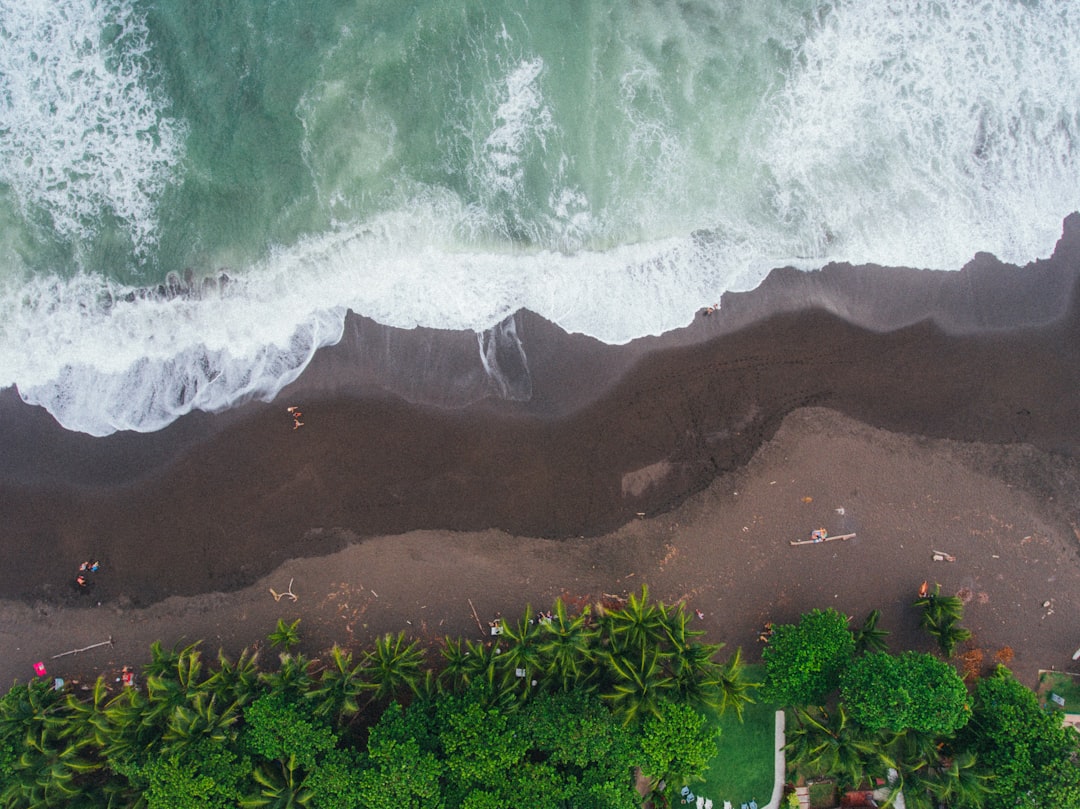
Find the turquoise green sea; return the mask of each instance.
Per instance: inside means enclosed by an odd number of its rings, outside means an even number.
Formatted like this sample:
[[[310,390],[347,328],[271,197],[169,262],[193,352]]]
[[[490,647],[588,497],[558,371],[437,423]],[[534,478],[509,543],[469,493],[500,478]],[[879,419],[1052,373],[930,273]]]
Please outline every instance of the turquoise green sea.
[[[158,429],[191,409],[221,410],[253,396],[268,397],[298,375],[318,347],[338,340],[348,309],[390,325],[488,329],[524,306],[569,329],[615,343],[681,326],[726,290],[750,289],[780,263],[814,269],[833,259],[958,270],[978,249],[1019,264],[1050,252],[1066,214],[1080,207],[1080,5],[1009,0],[965,3],[924,0],[546,0],[542,1],[210,0],[0,0],[0,386],[17,385],[25,400],[45,405],[65,426],[91,433]]]

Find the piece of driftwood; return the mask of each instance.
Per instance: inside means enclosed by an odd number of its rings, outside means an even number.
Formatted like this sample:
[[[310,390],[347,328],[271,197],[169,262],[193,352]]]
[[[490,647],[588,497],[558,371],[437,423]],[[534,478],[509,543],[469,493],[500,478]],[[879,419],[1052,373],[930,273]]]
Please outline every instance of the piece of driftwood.
[[[281,598],[288,597],[295,603],[299,597],[292,592],[292,586],[294,581],[291,577],[287,591],[280,593],[276,592],[273,588],[269,588],[269,591],[275,600],[275,602],[280,602]]]
[[[80,653],[92,649],[107,645],[110,646],[113,644],[113,638],[110,636],[108,640],[90,645],[85,647],[70,650],[52,656],[51,659],[55,659],[66,656]]]
[[[797,546],[815,544],[819,544],[836,540],[847,540],[855,537],[856,533],[850,533],[841,535],[827,536],[821,539],[797,540],[792,540],[789,544],[793,546]]]
[[[484,630],[475,608],[470,598],[467,599],[473,615],[479,630],[483,634]]]

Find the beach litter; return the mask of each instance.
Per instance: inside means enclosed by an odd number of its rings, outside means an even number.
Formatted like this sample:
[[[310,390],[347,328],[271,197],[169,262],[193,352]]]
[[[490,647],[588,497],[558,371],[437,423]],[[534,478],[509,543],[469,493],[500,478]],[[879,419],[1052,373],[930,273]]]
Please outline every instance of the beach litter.
[[[933,561],[943,561],[952,563],[956,561],[956,557],[943,551],[933,550],[932,553],[932,557]]]

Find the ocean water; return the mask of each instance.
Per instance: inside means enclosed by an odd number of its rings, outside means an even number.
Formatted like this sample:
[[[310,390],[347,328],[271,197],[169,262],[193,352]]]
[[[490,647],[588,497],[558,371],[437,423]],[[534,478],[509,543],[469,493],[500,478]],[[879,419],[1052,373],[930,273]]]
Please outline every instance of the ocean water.
[[[67,428],[101,436],[117,430],[156,431],[192,408],[217,411],[254,397],[268,398],[300,373],[318,347],[338,341],[348,309],[389,325],[489,330],[524,306],[571,330],[616,343],[682,326],[725,291],[752,289],[776,265],[815,268],[834,260],[957,270],[980,249],[1017,264],[1050,254],[1066,214],[1080,208],[1080,4],[1055,0],[454,0],[214,0],[0,0],[0,387],[16,386],[26,401],[43,405]]]

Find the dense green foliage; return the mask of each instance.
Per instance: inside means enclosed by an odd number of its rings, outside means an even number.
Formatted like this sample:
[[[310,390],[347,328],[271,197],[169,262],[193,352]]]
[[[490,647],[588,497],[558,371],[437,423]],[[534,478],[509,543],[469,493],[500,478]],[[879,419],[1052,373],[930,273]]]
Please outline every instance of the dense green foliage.
[[[1075,730],[1061,725],[1060,714],[1044,712],[1039,706],[1036,695],[1016,680],[1008,669],[999,666],[994,675],[980,681],[973,691],[972,719],[961,735],[961,742],[976,754],[984,769],[994,774],[993,791],[984,805],[990,809],[1080,806],[1080,769],[1076,765],[1076,758],[1080,751],[1080,738]]]
[[[910,729],[926,733],[950,734],[964,725],[968,718],[967,691],[955,668],[926,654],[910,651],[895,657],[883,652],[874,652],[854,660],[841,675],[841,698],[855,720],[870,730],[890,730],[898,732]]]
[[[384,635],[358,656],[336,647],[319,661],[289,650],[301,643],[297,622],[279,621],[271,640],[284,649],[275,667],[263,668],[252,653],[207,664],[197,646],[168,650],[155,643],[137,687],[112,691],[100,678],[88,694],[52,690],[41,680],[13,688],[0,702],[0,807],[146,807],[152,809],[199,807],[309,807],[313,809],[380,809],[384,807],[605,807],[624,809],[641,806],[633,775],[638,766],[654,785],[664,779],[671,789],[699,777],[716,753],[716,734],[701,711],[739,710],[750,698],[738,653],[722,664],[713,659],[720,647],[700,643],[683,608],[650,601],[645,588],[619,608],[571,615],[560,601],[547,617],[527,613],[486,642],[445,639],[439,670],[426,668],[425,651],[402,633]]]
[[[765,683],[772,693],[786,695],[793,710],[785,748],[789,770],[804,778],[823,777],[834,778],[842,789],[859,788],[873,782],[890,784],[890,803],[902,792],[908,809],[1032,809],[1049,806],[1080,806],[1080,735],[1060,724],[1060,718],[1039,710],[1035,695],[1001,666],[993,677],[978,682],[972,695],[952,665],[931,655],[910,651],[894,657],[881,650],[883,633],[876,629],[878,614],[873,612],[848,646],[836,637],[842,616],[809,613],[798,626],[775,628],[769,646],[780,638],[783,644],[765,655],[772,680]],[[923,610],[921,626],[947,631],[952,641],[966,637],[956,624],[962,616],[962,603],[935,590],[915,602]],[[798,650],[799,643],[825,643],[824,649],[809,652]],[[943,654],[950,656],[955,648],[936,634]],[[835,681],[821,660],[838,661]],[[827,708],[820,706],[836,683],[840,687]],[[799,671],[800,666],[811,668],[813,678]],[[858,650],[853,657],[845,649]]]
[[[851,660],[855,650],[855,641],[847,625],[848,619],[832,608],[822,611],[816,609],[802,616],[798,624],[774,626],[763,656],[767,672],[762,694],[770,701],[788,705],[803,705],[820,704],[837,685],[840,672]]]
[[[722,663],[714,659],[719,647],[700,643],[682,607],[650,602],[645,588],[618,609],[586,609],[574,616],[558,601],[549,615],[527,613],[485,642],[446,638],[438,670],[426,667],[425,651],[402,633],[385,635],[357,656],[336,646],[319,661],[285,651],[275,667],[263,668],[253,653],[205,662],[197,646],[168,650],[154,643],[138,687],[111,690],[101,678],[86,693],[56,691],[40,680],[14,687],[0,699],[0,807],[187,809],[197,807],[299,807],[341,809],[532,807],[634,809],[642,804],[634,785],[635,770],[669,794],[700,778],[717,756],[717,724],[705,714],[744,707],[751,691],[738,652]],[[841,614],[831,610],[810,612],[796,625],[775,628],[764,657],[771,690],[795,703],[786,746],[789,768],[803,776],[833,776],[843,788],[886,778],[912,809],[1080,806],[1080,736],[1040,709],[1034,695],[1003,668],[976,685],[972,696],[948,662],[915,651],[893,656],[882,652],[875,614],[854,634]],[[300,643],[296,624],[278,624],[292,647]]]

